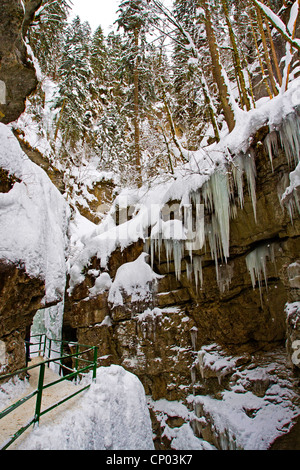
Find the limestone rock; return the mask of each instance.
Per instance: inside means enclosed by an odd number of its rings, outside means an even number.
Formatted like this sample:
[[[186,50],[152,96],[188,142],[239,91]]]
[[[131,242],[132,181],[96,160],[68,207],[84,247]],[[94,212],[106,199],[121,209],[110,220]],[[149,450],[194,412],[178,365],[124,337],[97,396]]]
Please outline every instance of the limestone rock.
[[[0,121],[5,124],[15,121],[25,109],[25,101],[27,96],[33,92],[37,85],[37,81],[35,69],[28,57],[26,47],[24,41],[24,34],[26,34],[28,26],[24,24],[25,17],[29,20],[41,3],[33,0],[28,0],[25,4],[28,16],[26,14],[24,10],[23,3],[19,0],[3,0],[1,4],[0,21],[0,82],[2,89],[0,104]]]
[[[42,307],[41,302],[45,294],[45,290],[44,281],[37,279],[31,279],[22,268],[1,260],[0,263],[0,340],[5,343],[6,355],[5,374],[21,368],[25,366],[25,355],[24,342],[26,330],[31,325],[33,317],[37,310]]]

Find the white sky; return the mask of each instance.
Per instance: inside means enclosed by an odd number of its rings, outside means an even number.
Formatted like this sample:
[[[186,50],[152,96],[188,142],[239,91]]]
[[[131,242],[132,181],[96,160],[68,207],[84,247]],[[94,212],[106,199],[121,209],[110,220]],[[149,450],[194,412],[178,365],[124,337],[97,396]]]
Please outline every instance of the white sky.
[[[88,21],[90,24],[93,31],[100,25],[106,35],[110,32],[110,27],[117,18],[116,12],[120,3],[120,0],[71,0],[73,7],[71,17],[78,15],[82,21]],[[171,0],[163,0],[163,4],[170,5]]]
[[[120,0],[71,0],[73,5],[72,16],[79,15],[82,21],[88,21],[94,31],[100,24],[103,30],[106,35],[110,31],[110,27],[117,18],[116,11],[117,11]]]

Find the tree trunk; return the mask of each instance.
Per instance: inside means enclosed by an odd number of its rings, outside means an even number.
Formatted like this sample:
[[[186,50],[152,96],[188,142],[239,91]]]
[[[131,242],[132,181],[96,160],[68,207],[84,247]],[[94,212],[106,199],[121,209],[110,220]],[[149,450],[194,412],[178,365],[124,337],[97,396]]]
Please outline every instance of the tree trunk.
[[[229,34],[233,50],[234,65],[239,84],[242,97],[242,102],[246,107],[248,112],[251,108],[250,100],[247,92],[246,85],[242,69],[240,57],[236,41],[235,36],[229,16],[229,12],[227,0],[222,0],[222,4],[224,12],[227,25],[228,26]]]
[[[262,78],[265,84],[267,92],[271,100],[273,97],[273,96],[266,77],[262,61],[261,57],[257,40],[256,34],[251,16],[251,13],[250,15],[250,23],[253,37],[256,49],[257,54],[259,61],[262,74]]]
[[[215,35],[213,28],[209,7],[206,0],[199,0],[199,6],[203,8],[205,12],[205,24],[206,32],[210,53],[212,64],[212,72],[214,80],[218,88],[221,103],[227,125],[230,133],[234,129],[235,125],[235,117],[234,112],[230,103],[229,96],[229,91],[225,82],[223,74],[222,67],[220,61],[220,57]]]
[[[260,10],[256,5],[256,12],[258,25],[263,46],[264,54],[265,59],[271,84],[272,91],[275,96],[279,94],[279,92],[275,82],[274,75],[270,58],[269,50],[267,45],[266,38],[264,31],[262,17],[260,11]]]
[[[135,164],[137,172],[137,177],[139,187],[142,181],[141,174],[141,165],[140,142],[140,137],[139,114],[139,73],[138,62],[139,40],[139,29],[135,28],[134,32],[135,52],[134,75],[134,127],[135,133],[134,137],[135,141]]]

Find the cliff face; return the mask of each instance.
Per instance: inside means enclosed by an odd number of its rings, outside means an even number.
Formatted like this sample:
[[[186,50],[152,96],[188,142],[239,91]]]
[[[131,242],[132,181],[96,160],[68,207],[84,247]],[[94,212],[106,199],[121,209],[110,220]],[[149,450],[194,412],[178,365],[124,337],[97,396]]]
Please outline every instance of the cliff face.
[[[0,122],[7,124],[17,119],[24,110],[26,97],[35,89],[37,82],[35,69],[28,56],[24,40],[28,25],[25,19],[29,19],[38,7],[40,2],[25,1],[26,11],[21,0],[4,0],[1,3],[0,24]],[[31,325],[33,316],[41,305],[41,301],[45,293],[44,281],[40,279],[33,279],[28,276],[25,269],[5,259],[0,259],[0,338],[2,349],[0,370],[11,371],[25,366],[24,343],[26,331]],[[20,183],[19,179],[6,169],[0,168],[0,195],[9,193],[15,183]]]
[[[152,290],[152,296],[142,301],[124,293],[122,305],[114,305],[106,288],[98,295],[94,285],[101,269],[100,262],[95,256],[86,268],[86,276],[84,282],[76,286],[67,300],[64,320],[66,340],[71,331],[82,344],[93,344],[99,346],[99,365],[117,363],[139,376],[147,393],[155,400],[166,399],[187,402],[189,396],[209,395],[221,400],[221,392],[237,384],[237,376],[255,370],[259,377],[249,381],[247,390],[268,403],[268,389],[276,382],[288,383],[296,397],[298,363],[292,361],[292,348],[286,356],[285,341],[292,344],[298,338],[296,312],[287,320],[285,305],[299,300],[299,269],[300,227],[297,213],[292,220],[281,197],[289,183],[289,175],[293,165],[289,163],[283,150],[279,146],[271,161],[265,144],[270,131],[264,127],[256,134],[251,150],[256,166],[256,215],[254,211],[250,188],[245,187],[243,208],[238,208],[230,223],[230,255],[225,263],[218,262],[217,268],[208,248],[193,252],[194,259],[201,257],[201,275],[196,281],[189,269],[190,255],[186,250],[181,260],[181,276],[177,277],[178,262],[161,248],[160,254],[154,253],[153,271],[161,275]],[[216,432],[213,418],[200,401],[188,404],[196,410],[197,419],[191,423],[196,435],[205,439],[218,448],[246,448],[243,444],[231,444],[236,438],[229,429]],[[120,267],[137,259],[146,248],[141,240],[122,251],[115,251],[109,260],[107,273],[113,280]],[[153,420],[157,435],[157,448],[168,447],[172,436],[166,437],[166,421],[162,429],[160,414],[153,410]],[[179,416],[167,416],[172,430],[186,421]],[[270,364],[280,371],[277,376]]]
[[[36,0],[28,0],[24,2],[25,10],[23,4],[20,0],[3,0],[1,4],[0,23],[0,95],[0,122],[7,124],[17,119],[24,110],[26,98],[37,86],[37,80],[34,66],[28,56],[24,40],[30,21],[41,2]]]

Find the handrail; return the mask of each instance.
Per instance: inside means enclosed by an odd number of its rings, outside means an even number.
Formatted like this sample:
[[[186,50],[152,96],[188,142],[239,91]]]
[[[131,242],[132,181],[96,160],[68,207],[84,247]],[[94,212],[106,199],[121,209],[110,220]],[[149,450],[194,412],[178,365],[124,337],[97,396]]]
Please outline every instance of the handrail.
[[[51,352],[59,353],[51,348],[51,341],[55,341],[63,346],[64,343],[71,344],[76,347],[76,352],[65,355],[61,354],[60,356],[53,359],[49,358],[36,364],[5,375],[0,375],[0,381],[8,379],[18,374],[26,373],[35,368],[40,367],[37,389],[25,397],[22,398],[12,405],[0,412],[0,420],[35,396],[36,396],[35,413],[32,419],[25,425],[18,430],[0,449],[5,450],[21,435],[32,425],[39,425],[40,417],[89,388],[91,384],[87,385],[61,400],[53,405],[42,411],[41,409],[43,390],[64,381],[77,376],[91,369],[93,370],[92,379],[94,382],[96,378],[97,360],[97,354],[98,348],[94,346],[83,345],[78,343],[59,340],[52,340],[45,335],[36,335],[31,338],[39,337],[39,342],[27,344],[27,346],[39,344],[39,349],[36,353],[46,355],[46,342],[49,341],[49,346],[48,351],[51,356]],[[61,368],[65,366],[60,362],[67,358],[75,358],[75,369],[65,368],[73,372],[44,385],[45,368],[47,364],[48,368],[51,363],[58,363]],[[93,352],[93,360],[86,359],[80,356],[89,352]],[[78,369],[78,361],[82,361],[89,364]],[[80,347],[87,348],[80,352]],[[41,340],[44,337],[43,345]],[[61,353],[63,348],[61,347]]]

